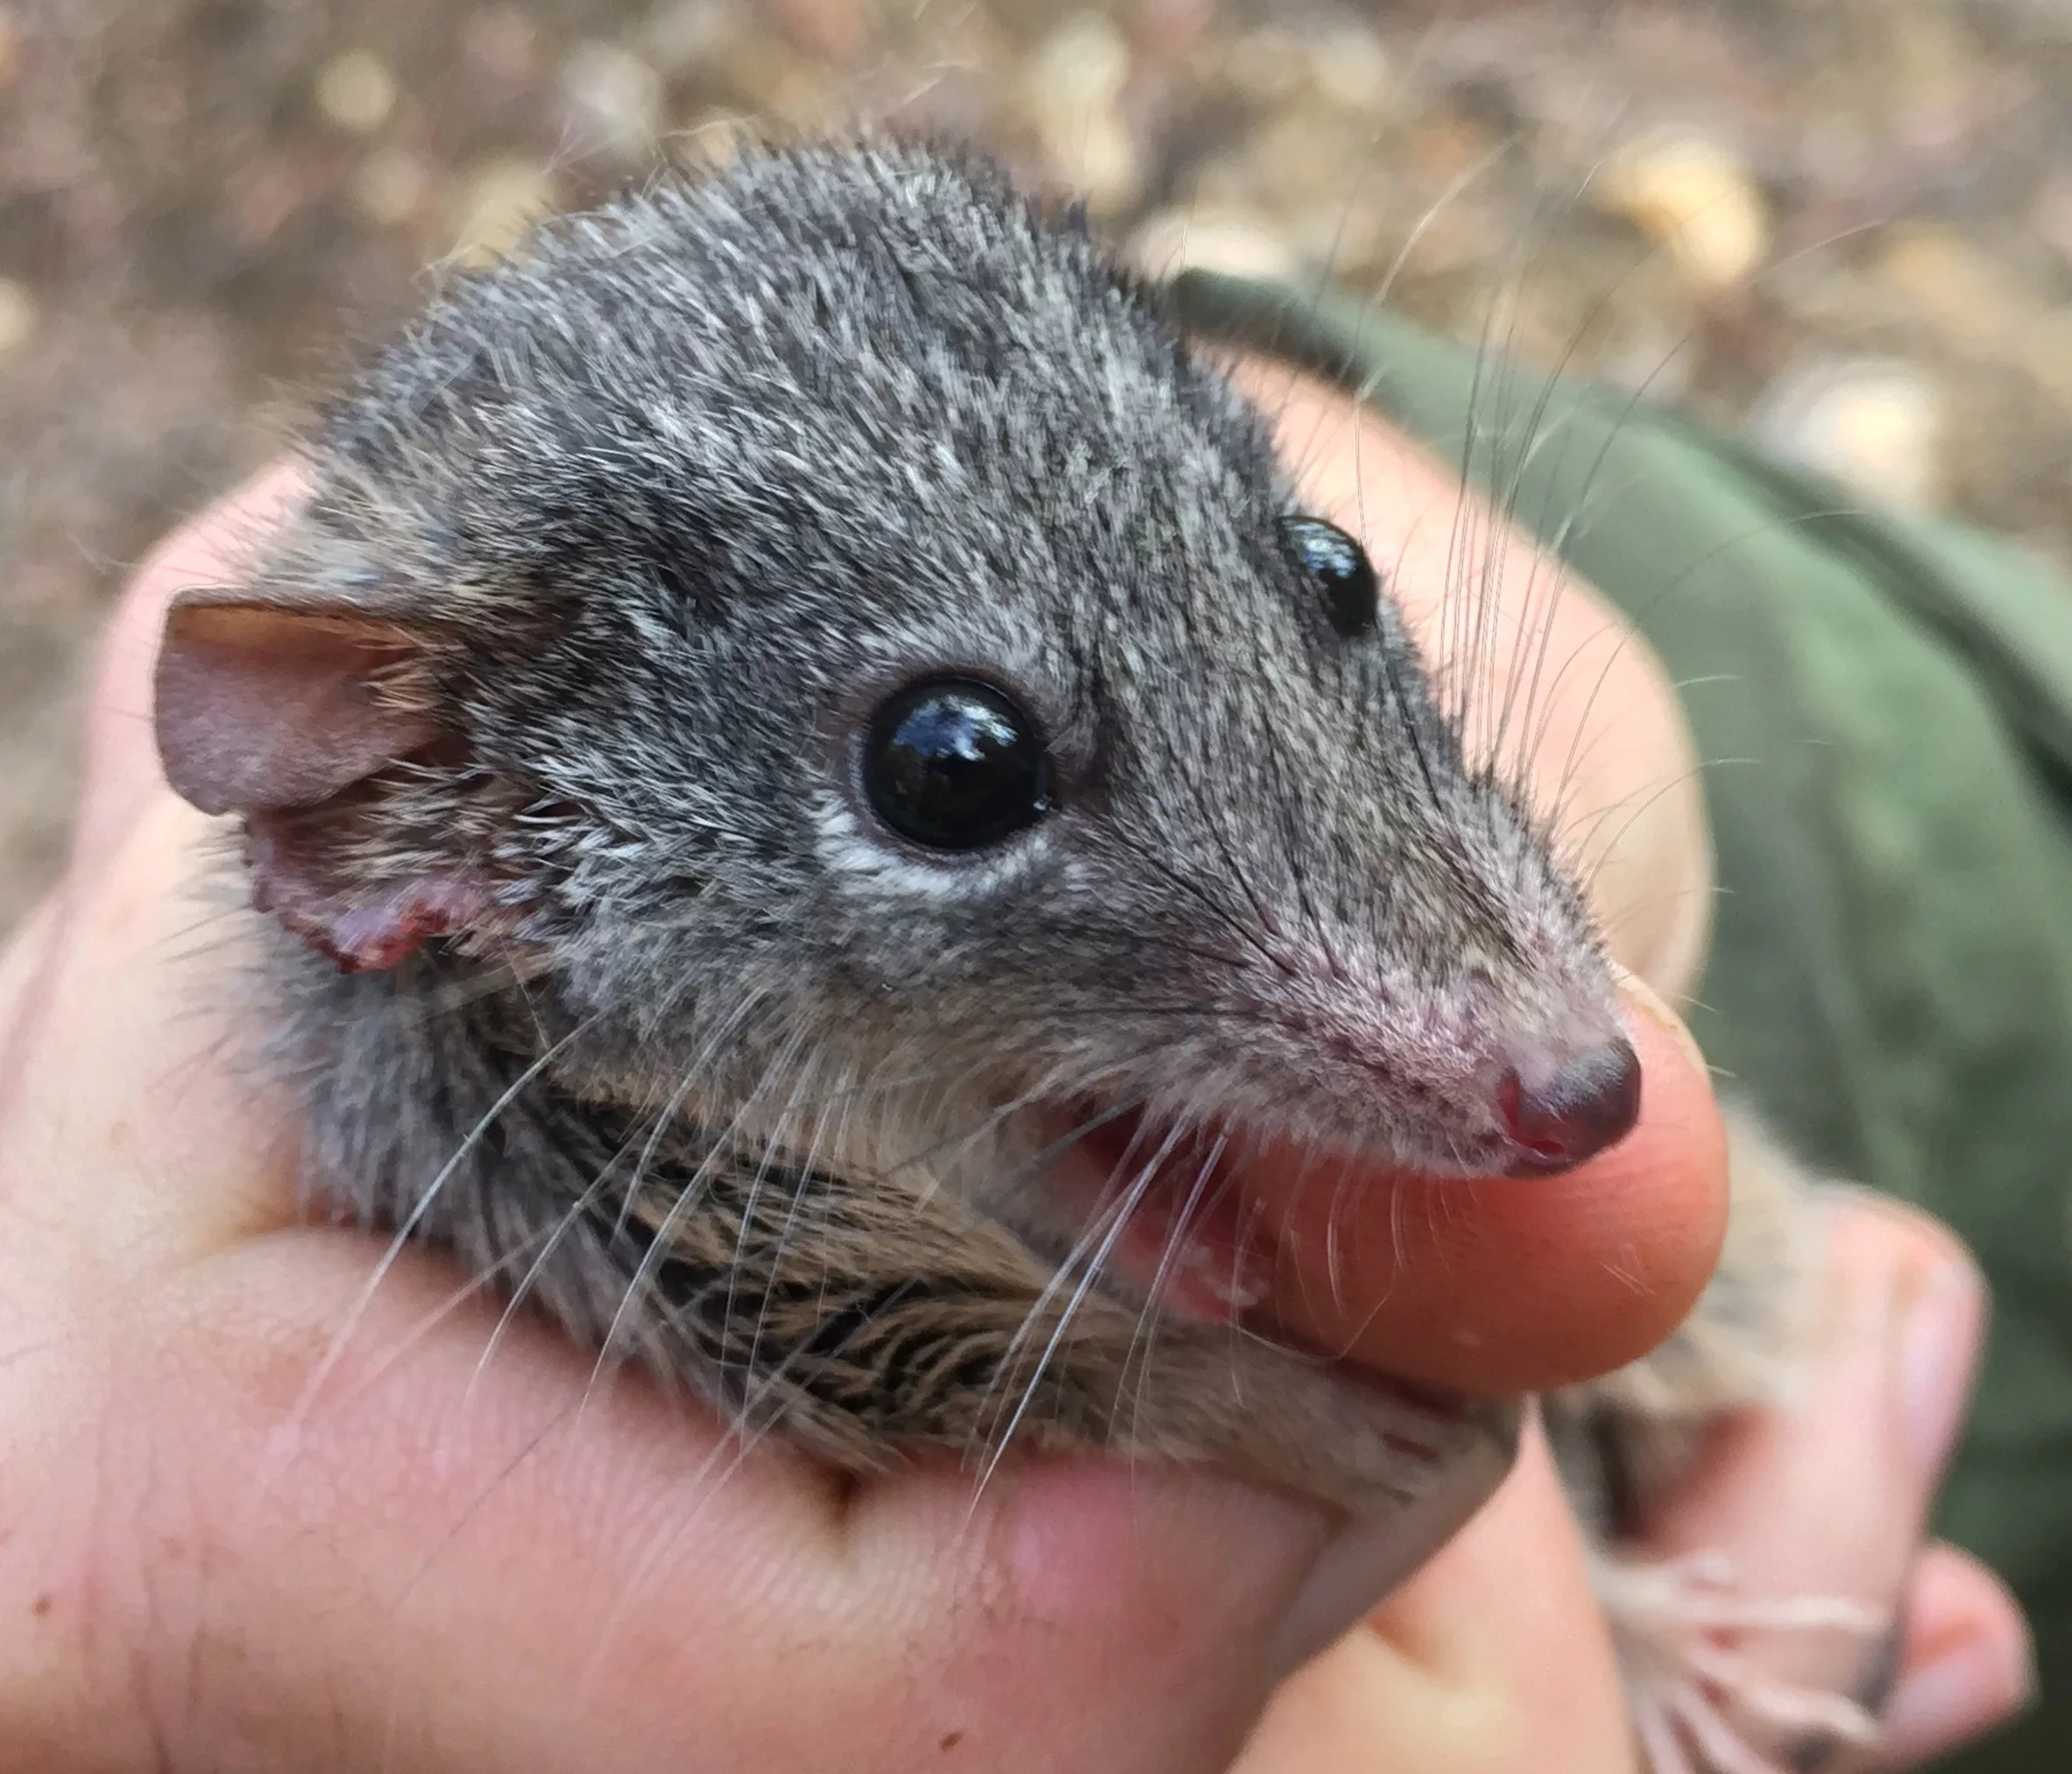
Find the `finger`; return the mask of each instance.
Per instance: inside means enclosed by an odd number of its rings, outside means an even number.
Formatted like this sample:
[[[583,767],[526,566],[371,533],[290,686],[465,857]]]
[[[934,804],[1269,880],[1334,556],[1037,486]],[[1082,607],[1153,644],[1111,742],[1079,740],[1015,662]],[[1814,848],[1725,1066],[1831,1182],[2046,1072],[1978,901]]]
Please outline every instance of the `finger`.
[[[102,1304],[64,1348],[22,1353],[1,1375],[11,1412],[32,1389],[61,1485],[16,1486],[0,1580],[16,1629],[0,1649],[0,1731],[25,1766],[104,1766],[214,1764],[210,1746],[255,1743],[265,1765],[508,1770],[737,1768],[1092,1767],[1207,1774],[1226,1765],[1270,1685],[1269,1630],[1326,1533],[1309,1508],[1211,1478],[1027,1462],[973,1501],[968,1474],[944,1469],[846,1492],[776,1447],[738,1458],[717,1424],[629,1382],[586,1397],[590,1368],[544,1331],[521,1323],[484,1367],[492,1314],[477,1302],[454,1309],[447,1271],[414,1253],[369,1302],[363,1247],[343,1236],[295,1231],[247,1243]],[[298,1752],[319,1723],[329,1754]]]
[[[22,1073],[28,1014],[44,1014],[60,989],[57,965],[76,944],[75,921],[82,903],[110,878],[113,853],[138,819],[167,798],[157,756],[152,713],[152,681],[166,607],[179,590],[235,579],[299,491],[300,477],[290,465],[267,470],[159,544],[130,583],[101,643],[83,738],[82,781],[66,874],[56,894],[0,948],[0,1113],[5,1113],[25,1086]],[[191,822],[191,835],[198,841],[203,828]],[[155,873],[153,883],[167,886],[171,878]]]
[[[1646,1077],[1639,1125],[1624,1141],[1575,1171],[1551,1177],[1435,1181],[1413,1177],[1349,1198],[1326,1176],[1294,1172],[1276,1196],[1268,1177],[1253,1183],[1270,1209],[1277,1258],[1274,1311],[1305,1340],[1424,1382],[1484,1392],[1541,1390],[1610,1370],[1656,1346],[1686,1315],[1711,1273],[1725,1225],[1725,1146],[1711,1086],[1680,1028],[1658,1001],[1637,989],[1630,993],[1628,1025]]]
[[[1285,366],[1252,358],[1234,365],[1235,380],[1271,420],[1282,456],[1293,466],[1305,505],[1361,537],[1418,645],[1446,685],[1468,755],[1517,785],[1552,825],[1559,846],[1588,890],[1616,959],[1672,1001],[1681,1001],[1695,986],[1708,944],[1713,881],[1695,747],[1665,668],[1640,633],[1594,590],[1505,521],[1480,493],[1463,490],[1459,470],[1385,422],[1367,402]]]
[[[0,946],[0,1116],[15,1108],[27,1085],[23,1074],[30,1014],[44,1014],[59,990],[58,962],[75,943],[72,927],[82,882],[89,887],[106,875],[110,852],[162,789],[152,733],[151,679],[165,607],[182,585],[219,580],[233,572],[238,555],[263,534],[291,477],[278,469],[258,478],[162,542],[131,582],[102,640],[85,729],[82,781],[66,880],[57,893]]]
[[[293,1132],[286,1107],[251,1076],[239,1034],[241,993],[249,977],[239,926],[195,888],[195,866],[209,823],[162,789],[147,795],[120,828],[103,836],[96,866],[74,868],[62,893],[0,974],[0,1197],[16,1265],[25,1266],[32,1244],[53,1276],[88,1263],[145,1276],[285,1222],[292,1216]],[[101,1163],[92,1154],[95,1141],[114,1143],[124,1163]]]
[[[1281,1191],[1262,1178],[1266,1230],[1282,1233],[1273,1308],[1297,1332],[1418,1380],[1476,1389],[1542,1389],[1606,1371],[1651,1348],[1684,1316],[1710,1272],[1725,1223],[1725,1160],[1708,1078],[1664,999],[1689,992],[1703,960],[1711,897],[1710,861],[1693,745],[1661,664],[1634,630],[1595,593],[1504,524],[1446,468],[1357,400],[1284,366],[1249,359],[1234,366],[1237,383],[1269,416],[1307,505],[1362,536],[1424,649],[1460,698],[1463,743],[1526,787],[1590,890],[1616,958],[1636,977],[1630,1021],[1645,1077],[1639,1128],[1606,1156],[1564,1177],[1437,1184],[1413,1180],[1339,1200],[1330,1178],[1291,1174]]]
[[[1985,1290],[1969,1258],[1943,1228],[1908,1208],[1836,1191],[1824,1203],[1828,1249],[1815,1359],[1804,1386],[1787,1408],[1750,1412],[1724,1426],[1690,1475],[1644,1526],[1641,1542],[1650,1553],[1669,1558],[1699,1551],[1724,1553],[1737,1591],[1758,1604],[1766,1599],[1830,1598],[1861,1604],[1876,1615],[1896,1610],[1913,1568],[1934,1496],[1963,1415],[1984,1324]],[[1739,1635],[1737,1648],[1765,1675],[1793,1686],[1883,1700],[1879,1646],[1857,1633],[1761,1629]]]
[[[1344,1638],[1279,1691],[1234,1774],[1361,1774],[1379,1768],[1398,1774],[1510,1774],[1525,1766],[1549,1774],[1608,1774],[1630,1767],[1630,1735],[1610,1645],[1589,1590],[1581,1543],[1541,1437],[1528,1434],[1516,1472],[1473,1523],[1373,1616],[1368,1628]]]
[[[1902,1610],[1906,1629],[1892,1698],[1884,1711],[1879,1746],[1866,1765],[1891,1772],[1925,1765],[2004,1722],[2024,1707],[2035,1693],[2035,1672],[2028,1630],[2017,1603],[2001,1580],[1976,1558],[1939,1542],[1924,1549],[1912,1573]]]
[[[161,782],[152,721],[152,677],[166,606],[180,590],[238,582],[301,489],[301,475],[293,464],[274,464],[165,540],[132,577],[102,642],[86,731],[84,783],[74,853],[74,869],[90,873],[100,866],[108,848],[142,809]]]

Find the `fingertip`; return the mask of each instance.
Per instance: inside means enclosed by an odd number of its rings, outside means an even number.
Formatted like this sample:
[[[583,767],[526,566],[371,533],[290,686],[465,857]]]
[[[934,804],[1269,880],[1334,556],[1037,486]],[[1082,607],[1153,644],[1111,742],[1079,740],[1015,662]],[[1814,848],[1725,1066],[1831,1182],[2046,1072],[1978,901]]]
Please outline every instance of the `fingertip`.
[[[74,868],[90,868],[101,861],[161,782],[152,723],[152,682],[166,610],[178,591],[234,578],[299,497],[304,480],[299,464],[276,462],[162,540],[145,557],[126,585],[100,646],[85,730],[83,785],[73,856]]]
[[[1724,1233],[1727,1198],[1725,1133],[1707,1074],[1680,1024],[1656,1001],[1637,1006],[1626,1019],[1644,1072],[1639,1122],[1622,1143],[1574,1170],[1553,1177],[1458,1179],[1403,1178],[1352,1206],[1319,1196],[1291,1204],[1277,1299],[1284,1320],[1302,1337],[1408,1380],[1483,1394],[1544,1390],[1611,1371],[1651,1349],[1686,1317],[1715,1268]]]
[[[1981,1559],[1947,1542],[1935,1541],[1925,1547],[1918,1557],[1908,1585],[1906,1613],[1909,1626],[1900,1661],[1902,1682],[1913,1664],[1955,1640],[1975,1639],[1988,1642],[2001,1656],[2017,1705],[2034,1689],[2033,1636],[2020,1605],[2004,1580]]]
[[[1905,1610],[1906,1629],[1897,1686],[1883,1716],[1878,1750],[1881,1765],[1894,1769],[1912,1767],[1944,1755],[2012,1718],[2034,1699],[2037,1681],[2031,1631],[2016,1601],[2001,1580],[1977,1558],[1940,1541],[1921,1551],[1908,1586]]]

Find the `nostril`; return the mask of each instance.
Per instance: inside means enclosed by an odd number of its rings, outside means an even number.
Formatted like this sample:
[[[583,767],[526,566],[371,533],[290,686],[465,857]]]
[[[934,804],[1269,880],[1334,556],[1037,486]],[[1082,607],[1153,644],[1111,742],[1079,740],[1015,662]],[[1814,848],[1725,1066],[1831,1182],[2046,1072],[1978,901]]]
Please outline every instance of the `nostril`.
[[[1638,1057],[1630,1042],[1619,1038],[1565,1064],[1542,1084],[1527,1086],[1515,1070],[1507,1073],[1499,1087],[1498,1107],[1510,1133],[1527,1154],[1516,1169],[1524,1174],[1547,1174],[1571,1169],[1623,1139],[1637,1122],[1643,1076]]]

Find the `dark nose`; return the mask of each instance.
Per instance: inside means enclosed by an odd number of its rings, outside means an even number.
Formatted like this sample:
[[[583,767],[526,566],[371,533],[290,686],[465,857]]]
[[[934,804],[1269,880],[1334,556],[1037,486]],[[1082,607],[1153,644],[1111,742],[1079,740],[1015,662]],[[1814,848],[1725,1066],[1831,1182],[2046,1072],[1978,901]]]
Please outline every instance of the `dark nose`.
[[[1643,1075],[1637,1055],[1627,1041],[1618,1039],[1563,1064],[1544,1083],[1527,1087],[1515,1070],[1506,1075],[1499,1089],[1499,1107],[1510,1133],[1524,1150],[1514,1174],[1551,1174],[1572,1169],[1623,1138],[1637,1122]]]

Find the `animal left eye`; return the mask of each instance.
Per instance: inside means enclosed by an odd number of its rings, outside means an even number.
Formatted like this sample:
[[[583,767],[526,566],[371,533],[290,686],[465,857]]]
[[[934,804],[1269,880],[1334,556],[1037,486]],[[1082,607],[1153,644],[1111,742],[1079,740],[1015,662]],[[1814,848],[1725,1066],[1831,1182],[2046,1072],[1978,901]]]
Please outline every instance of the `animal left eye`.
[[[950,678],[924,681],[895,696],[875,713],[866,738],[862,760],[863,787],[886,825],[917,845],[942,852],[971,852],[993,846],[1037,822],[1053,809],[1052,765],[1033,717],[1000,690],[986,683]]]
[[[1282,519],[1280,527],[1297,561],[1318,587],[1327,616],[1337,633],[1352,640],[1373,632],[1377,618],[1378,585],[1376,574],[1361,544],[1351,534],[1319,519],[1299,516]]]

